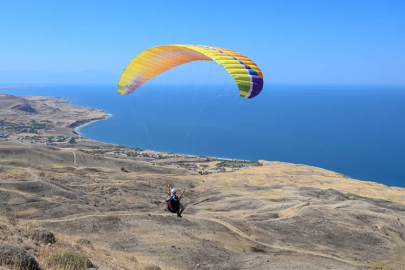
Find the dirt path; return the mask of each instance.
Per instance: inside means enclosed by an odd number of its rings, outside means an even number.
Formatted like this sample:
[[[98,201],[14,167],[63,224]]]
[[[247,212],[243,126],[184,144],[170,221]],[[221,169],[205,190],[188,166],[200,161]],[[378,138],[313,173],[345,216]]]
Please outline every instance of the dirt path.
[[[234,226],[229,223],[219,219],[200,216],[191,216],[187,215],[185,219],[194,219],[205,220],[217,223],[222,225],[235,234],[252,242],[257,244],[275,249],[283,250],[288,251],[292,251],[297,253],[326,258],[345,263],[354,266],[362,266],[366,267],[365,265],[354,262],[329,255],[315,252],[280,246],[275,244],[270,244],[259,241],[251,237]],[[140,216],[144,215],[159,216],[173,216],[173,214],[165,213],[158,213],[136,212],[109,212],[102,214],[94,214],[81,216],[60,218],[60,219],[33,220],[28,220],[32,222],[47,223],[55,223],[72,221],[90,218],[95,217],[118,216]]]
[[[72,150],[73,158],[73,163],[78,167],[80,166],[77,164],[76,153],[73,151]]]
[[[149,165],[151,165],[151,162],[142,160],[138,160],[128,159],[130,158],[126,159],[117,157],[110,157],[104,156],[103,158],[107,159],[116,160],[120,160],[133,163],[143,163]]]
[[[40,180],[39,177],[39,175],[33,172],[31,168],[29,167],[25,169],[34,177],[34,181],[36,181]]]

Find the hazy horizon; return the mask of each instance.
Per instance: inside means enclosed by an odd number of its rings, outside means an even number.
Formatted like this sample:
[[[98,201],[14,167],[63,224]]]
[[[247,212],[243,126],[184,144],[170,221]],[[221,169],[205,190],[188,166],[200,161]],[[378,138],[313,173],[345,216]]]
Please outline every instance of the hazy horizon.
[[[72,80],[73,82],[112,81],[137,54],[151,47],[168,44],[197,44],[218,46],[234,50],[248,56],[262,69],[266,83],[379,84],[405,84],[405,1],[341,1],[337,2],[313,1],[295,1],[287,3],[280,1],[263,1],[250,5],[232,5],[227,1],[206,2],[202,5],[196,2],[191,2],[167,5],[158,1],[152,4],[144,2],[136,3],[129,1],[121,4],[82,2],[80,8],[70,3],[43,1],[34,3],[29,1],[1,3],[0,22],[3,26],[0,46],[0,84],[34,82],[49,83]],[[237,23],[239,16],[235,14],[250,14],[253,23]],[[89,70],[101,71],[93,74],[85,74]],[[21,73],[16,75],[11,72]]]

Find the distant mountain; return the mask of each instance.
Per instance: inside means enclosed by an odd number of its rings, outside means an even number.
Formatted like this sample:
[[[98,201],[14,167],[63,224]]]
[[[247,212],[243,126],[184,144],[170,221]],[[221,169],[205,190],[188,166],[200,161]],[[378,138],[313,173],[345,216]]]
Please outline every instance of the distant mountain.
[[[118,74],[102,70],[90,69],[85,71],[77,72],[60,72],[38,71],[12,71],[4,70],[0,71],[0,84],[48,84],[57,83],[70,84],[91,84],[95,83],[100,84],[114,84],[118,83],[119,78],[120,74]]]

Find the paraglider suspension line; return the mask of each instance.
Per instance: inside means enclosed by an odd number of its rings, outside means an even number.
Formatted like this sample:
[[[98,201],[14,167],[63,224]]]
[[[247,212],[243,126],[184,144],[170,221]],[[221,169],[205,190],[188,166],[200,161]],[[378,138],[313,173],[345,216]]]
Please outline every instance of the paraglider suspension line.
[[[129,105],[129,106],[135,115],[138,119],[141,124],[144,128],[147,134],[153,150],[154,149],[155,149],[153,142],[150,135],[147,127],[145,123],[144,123],[136,112],[134,107],[132,105],[126,95],[125,97],[126,99]],[[143,116],[142,112],[141,110],[142,118]]]

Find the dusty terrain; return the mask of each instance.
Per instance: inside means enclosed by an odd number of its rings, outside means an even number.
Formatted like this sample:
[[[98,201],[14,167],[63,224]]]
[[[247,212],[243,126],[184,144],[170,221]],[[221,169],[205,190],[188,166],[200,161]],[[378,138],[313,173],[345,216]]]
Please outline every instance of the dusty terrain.
[[[79,254],[89,259],[96,269],[405,269],[405,189],[350,179],[340,174],[311,166],[262,161],[263,166],[244,168],[238,171],[203,175],[185,169],[161,166],[146,160],[133,160],[93,155],[79,151],[83,144],[63,148],[28,144],[15,140],[2,140],[0,144],[0,242],[13,244],[23,248],[36,259],[42,269],[86,269],[54,265],[58,254]],[[186,192],[182,202],[187,206],[182,219],[165,211],[166,187],[169,183]],[[41,241],[31,235],[43,228],[55,234],[56,242]]]
[[[25,122],[28,120],[33,120],[39,123],[46,124],[52,127],[41,134],[52,136],[64,135],[69,136],[73,135],[72,130],[69,126],[79,121],[89,122],[93,119],[102,119],[108,116],[106,113],[99,109],[72,105],[67,103],[72,101],[64,98],[54,97],[30,96],[16,96],[0,93],[0,119],[17,123]],[[36,111],[36,113],[31,113],[23,110],[19,110],[17,106],[25,106],[27,105]]]

